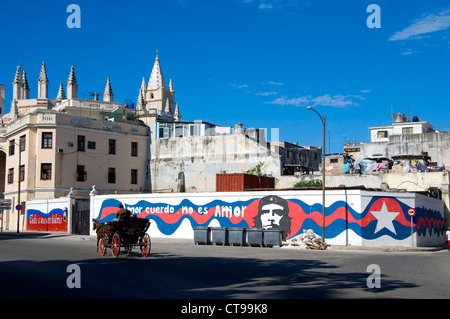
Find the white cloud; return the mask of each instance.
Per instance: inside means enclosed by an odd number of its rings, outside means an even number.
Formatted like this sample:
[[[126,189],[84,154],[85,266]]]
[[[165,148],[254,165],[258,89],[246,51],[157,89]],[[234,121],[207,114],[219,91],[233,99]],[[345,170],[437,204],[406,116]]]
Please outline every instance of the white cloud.
[[[237,85],[239,84],[234,84],[230,83],[229,85],[236,89],[248,88],[248,85],[247,84]]]
[[[259,92],[254,94],[257,94],[255,95],[266,96],[275,95],[278,93],[276,92]]]
[[[285,95],[272,101],[265,103],[282,105],[305,106],[309,106],[307,105],[316,106],[328,106],[340,108],[356,106],[360,105],[354,100],[364,100],[365,98],[360,95],[334,95],[326,94],[321,96],[315,97],[309,96],[311,95],[294,98],[287,98]]]
[[[283,9],[303,8],[312,6],[310,0],[236,0],[245,3],[252,3],[256,4],[259,9],[268,11],[272,10]]]
[[[268,3],[262,3],[260,4],[259,4],[258,8],[261,9],[270,9],[274,8],[272,6],[272,4]]]
[[[267,84],[274,85],[284,85],[284,83],[278,82],[270,81],[268,82],[267,83]]]
[[[410,39],[414,39],[420,37],[425,34],[445,30],[450,27],[450,10],[445,10],[437,14],[429,14],[419,19],[414,21],[414,23],[402,30],[397,32],[391,36],[388,40],[391,41],[403,40]]]

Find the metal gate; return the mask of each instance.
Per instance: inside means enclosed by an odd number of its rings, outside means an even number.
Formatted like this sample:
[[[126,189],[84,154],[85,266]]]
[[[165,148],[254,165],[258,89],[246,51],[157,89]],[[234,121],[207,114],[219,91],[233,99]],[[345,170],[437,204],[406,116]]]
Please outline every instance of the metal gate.
[[[72,208],[72,234],[85,235],[89,235],[90,229],[90,219],[89,200],[77,199],[76,198],[75,203]]]
[[[89,225],[90,211],[73,211],[72,214],[72,234],[85,235],[89,235]]]

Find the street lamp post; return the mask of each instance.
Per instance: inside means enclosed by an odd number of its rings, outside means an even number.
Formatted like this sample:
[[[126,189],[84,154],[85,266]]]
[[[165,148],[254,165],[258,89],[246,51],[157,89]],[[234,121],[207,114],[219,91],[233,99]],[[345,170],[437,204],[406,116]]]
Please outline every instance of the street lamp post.
[[[325,116],[321,116],[312,106],[308,106],[307,109],[309,111],[313,111],[318,115],[322,122],[323,126],[323,138],[322,159],[322,190],[322,241],[325,245],[325,151],[326,129],[326,121]]]
[[[21,146],[14,142],[15,145],[19,146],[18,153],[19,151],[19,157],[18,174],[18,205],[22,204],[21,203],[21,173]],[[17,215],[18,213],[17,220],[17,233],[19,233],[20,221],[20,215],[21,211],[19,210],[17,210]],[[14,209],[13,207],[12,209]]]

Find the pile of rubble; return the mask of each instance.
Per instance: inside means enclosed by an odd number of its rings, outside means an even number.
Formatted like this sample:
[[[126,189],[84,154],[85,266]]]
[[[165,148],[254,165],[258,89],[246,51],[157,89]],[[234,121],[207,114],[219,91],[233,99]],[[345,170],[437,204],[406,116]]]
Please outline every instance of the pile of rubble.
[[[302,235],[300,235],[288,240],[289,246],[294,246],[298,247],[302,249],[308,249],[325,250],[329,245],[322,241],[322,237],[315,234],[313,230],[311,229],[307,229],[309,230],[304,230]]]

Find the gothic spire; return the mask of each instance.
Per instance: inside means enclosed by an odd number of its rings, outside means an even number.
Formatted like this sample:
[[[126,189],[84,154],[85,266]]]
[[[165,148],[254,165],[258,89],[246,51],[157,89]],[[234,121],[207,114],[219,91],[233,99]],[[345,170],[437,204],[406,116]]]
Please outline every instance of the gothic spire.
[[[145,77],[143,77],[141,86],[140,91],[142,91],[144,94],[146,90],[145,80]]]
[[[62,82],[60,82],[59,90],[58,91],[57,98],[55,99],[60,100],[67,98],[65,96],[65,94]]]
[[[18,66],[17,67],[14,80],[13,83],[13,84],[17,83],[21,83],[22,78],[21,73],[21,68],[22,67]]]
[[[42,61],[40,73],[38,80],[38,98],[43,98],[47,99],[48,97],[48,80],[46,70],[45,63],[46,62]]]
[[[176,109],[175,107],[174,117],[176,121],[180,121],[181,117],[179,110],[178,103],[176,103]]]
[[[26,73],[24,69],[22,74],[23,90],[23,98],[25,99],[29,99],[29,93],[30,89],[28,83]]]
[[[70,99],[76,99],[77,97],[77,88],[78,86],[77,81],[75,75],[74,67],[72,64],[67,84],[67,98]]]
[[[110,80],[109,76],[107,79],[107,81],[103,96],[103,100],[106,101],[112,102],[113,100],[113,95],[114,95],[112,91]]]
[[[17,67],[14,80],[12,84],[13,84],[13,101],[22,99],[23,93],[23,79],[20,66],[17,66]]]
[[[75,76],[74,67],[72,64],[71,69],[68,80],[68,84],[75,85],[77,85],[77,81]]]
[[[148,84],[148,89],[166,88],[166,85],[163,76],[160,64],[158,54],[155,59],[155,61],[151,74]]]
[[[38,80],[39,83],[47,83],[49,82],[47,76],[45,64],[45,61],[42,61],[40,73]]]

